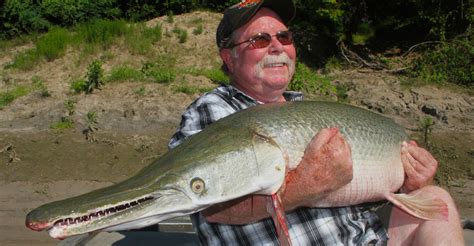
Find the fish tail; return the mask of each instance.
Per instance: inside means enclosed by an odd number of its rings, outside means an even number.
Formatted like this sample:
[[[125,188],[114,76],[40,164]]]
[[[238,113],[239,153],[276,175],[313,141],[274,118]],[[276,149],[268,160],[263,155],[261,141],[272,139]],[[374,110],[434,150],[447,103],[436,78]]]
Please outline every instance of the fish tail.
[[[431,193],[419,191],[416,191],[409,194],[396,194],[392,193],[387,196],[387,199],[400,209],[415,217],[426,220],[441,220],[448,221],[448,208],[446,203],[441,199],[436,197]]]

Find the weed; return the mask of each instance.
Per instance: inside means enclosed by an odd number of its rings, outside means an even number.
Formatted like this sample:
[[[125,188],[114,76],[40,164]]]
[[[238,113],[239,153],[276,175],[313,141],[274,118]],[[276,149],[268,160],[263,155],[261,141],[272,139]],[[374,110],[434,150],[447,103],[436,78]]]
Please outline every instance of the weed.
[[[203,25],[201,24],[199,25],[198,26],[198,27],[193,30],[193,34],[195,35],[199,35],[203,33]]]
[[[63,116],[65,117],[61,117],[61,119],[57,122],[53,123],[50,127],[52,129],[56,130],[60,130],[69,129],[74,127],[74,121],[69,117]]]
[[[47,61],[51,61],[60,57],[64,54],[66,49],[69,42],[69,34],[65,29],[61,28],[54,28],[46,34],[39,39],[36,43],[36,47],[37,53],[40,57],[44,57]]]
[[[113,67],[110,73],[105,80],[105,81],[109,82],[120,81],[139,81],[144,79],[144,74],[140,71],[136,69],[125,66],[122,66],[118,67]]]
[[[179,43],[184,43],[186,42],[188,38],[188,34],[186,30],[178,27],[176,27],[172,30],[174,34],[175,33],[176,33],[179,40]]]
[[[434,124],[434,122],[432,118],[430,117],[424,117],[421,123],[421,127],[423,131],[424,146],[427,146],[428,150],[430,146],[429,140],[429,136],[431,135],[432,128]]]
[[[100,89],[100,88],[104,83],[103,79],[103,75],[102,62],[99,60],[94,60],[89,64],[88,68],[87,77],[86,82],[85,80],[86,86],[85,93],[87,94],[91,93],[95,89]]]
[[[18,98],[24,96],[28,94],[28,90],[26,87],[20,86],[16,86],[13,90],[0,93],[0,109],[2,109],[6,106],[11,103]]]
[[[75,99],[67,99],[64,103],[64,105],[67,111],[68,115],[68,116],[72,116],[73,115],[75,111],[75,107],[76,101]]]
[[[78,79],[71,82],[71,84],[70,88],[76,93],[80,93],[86,91],[87,87],[86,80],[82,79]]]
[[[47,87],[45,86],[43,81],[37,76],[33,76],[31,79],[32,83],[34,88],[39,91],[41,97],[47,97],[51,96],[51,95],[47,89]]]
[[[89,111],[86,115],[86,120],[88,125],[91,126],[95,126],[98,122],[98,117],[96,112],[94,111]]]

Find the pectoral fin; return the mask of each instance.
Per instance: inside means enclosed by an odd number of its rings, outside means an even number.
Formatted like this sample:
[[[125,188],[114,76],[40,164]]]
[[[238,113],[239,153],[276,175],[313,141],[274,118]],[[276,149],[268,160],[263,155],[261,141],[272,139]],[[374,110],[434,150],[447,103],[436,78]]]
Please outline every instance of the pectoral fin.
[[[278,144],[269,136],[254,131],[252,139],[253,149],[257,167],[256,169],[258,173],[254,174],[260,178],[256,179],[258,183],[257,185],[262,185],[262,190],[256,194],[270,195],[276,193],[282,185],[285,177],[287,161],[283,152]]]

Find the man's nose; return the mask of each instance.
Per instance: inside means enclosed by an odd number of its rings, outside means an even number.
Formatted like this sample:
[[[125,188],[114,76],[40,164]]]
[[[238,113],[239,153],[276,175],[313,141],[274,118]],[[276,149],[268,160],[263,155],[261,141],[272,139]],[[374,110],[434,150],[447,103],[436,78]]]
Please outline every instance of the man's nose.
[[[280,41],[278,40],[276,36],[272,36],[272,37],[269,49],[269,53],[272,54],[279,54],[283,52],[284,48]]]

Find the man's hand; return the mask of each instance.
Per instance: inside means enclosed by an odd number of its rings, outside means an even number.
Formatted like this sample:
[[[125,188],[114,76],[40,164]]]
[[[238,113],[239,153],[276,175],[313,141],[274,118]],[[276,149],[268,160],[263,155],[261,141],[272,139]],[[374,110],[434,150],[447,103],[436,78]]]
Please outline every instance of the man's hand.
[[[329,192],[333,191],[345,185],[351,181],[353,176],[351,150],[349,145],[345,140],[337,128],[330,128],[326,129],[322,129],[311,141],[306,148],[304,156],[296,169],[292,170],[288,173],[285,181],[287,186],[283,192],[283,203],[287,209],[292,209],[305,204],[312,200],[326,196]]]
[[[306,149],[303,158],[296,169],[289,171],[285,179],[285,188],[281,192],[282,199],[285,210],[291,210],[309,203],[311,200],[325,196],[329,192],[337,189],[348,183],[352,180],[352,163],[350,147],[337,128],[332,128],[328,129],[323,129],[311,140]],[[214,205],[204,211],[203,214],[208,222],[231,224],[242,224],[251,223],[270,216],[266,209],[266,204],[267,200],[265,196],[251,195],[236,200]]]
[[[438,166],[438,162],[434,158],[428,151],[420,147],[413,140],[408,142],[403,142],[402,145],[401,157],[405,172],[405,181],[402,187],[402,191],[407,193],[425,186],[431,184],[433,180]]]

